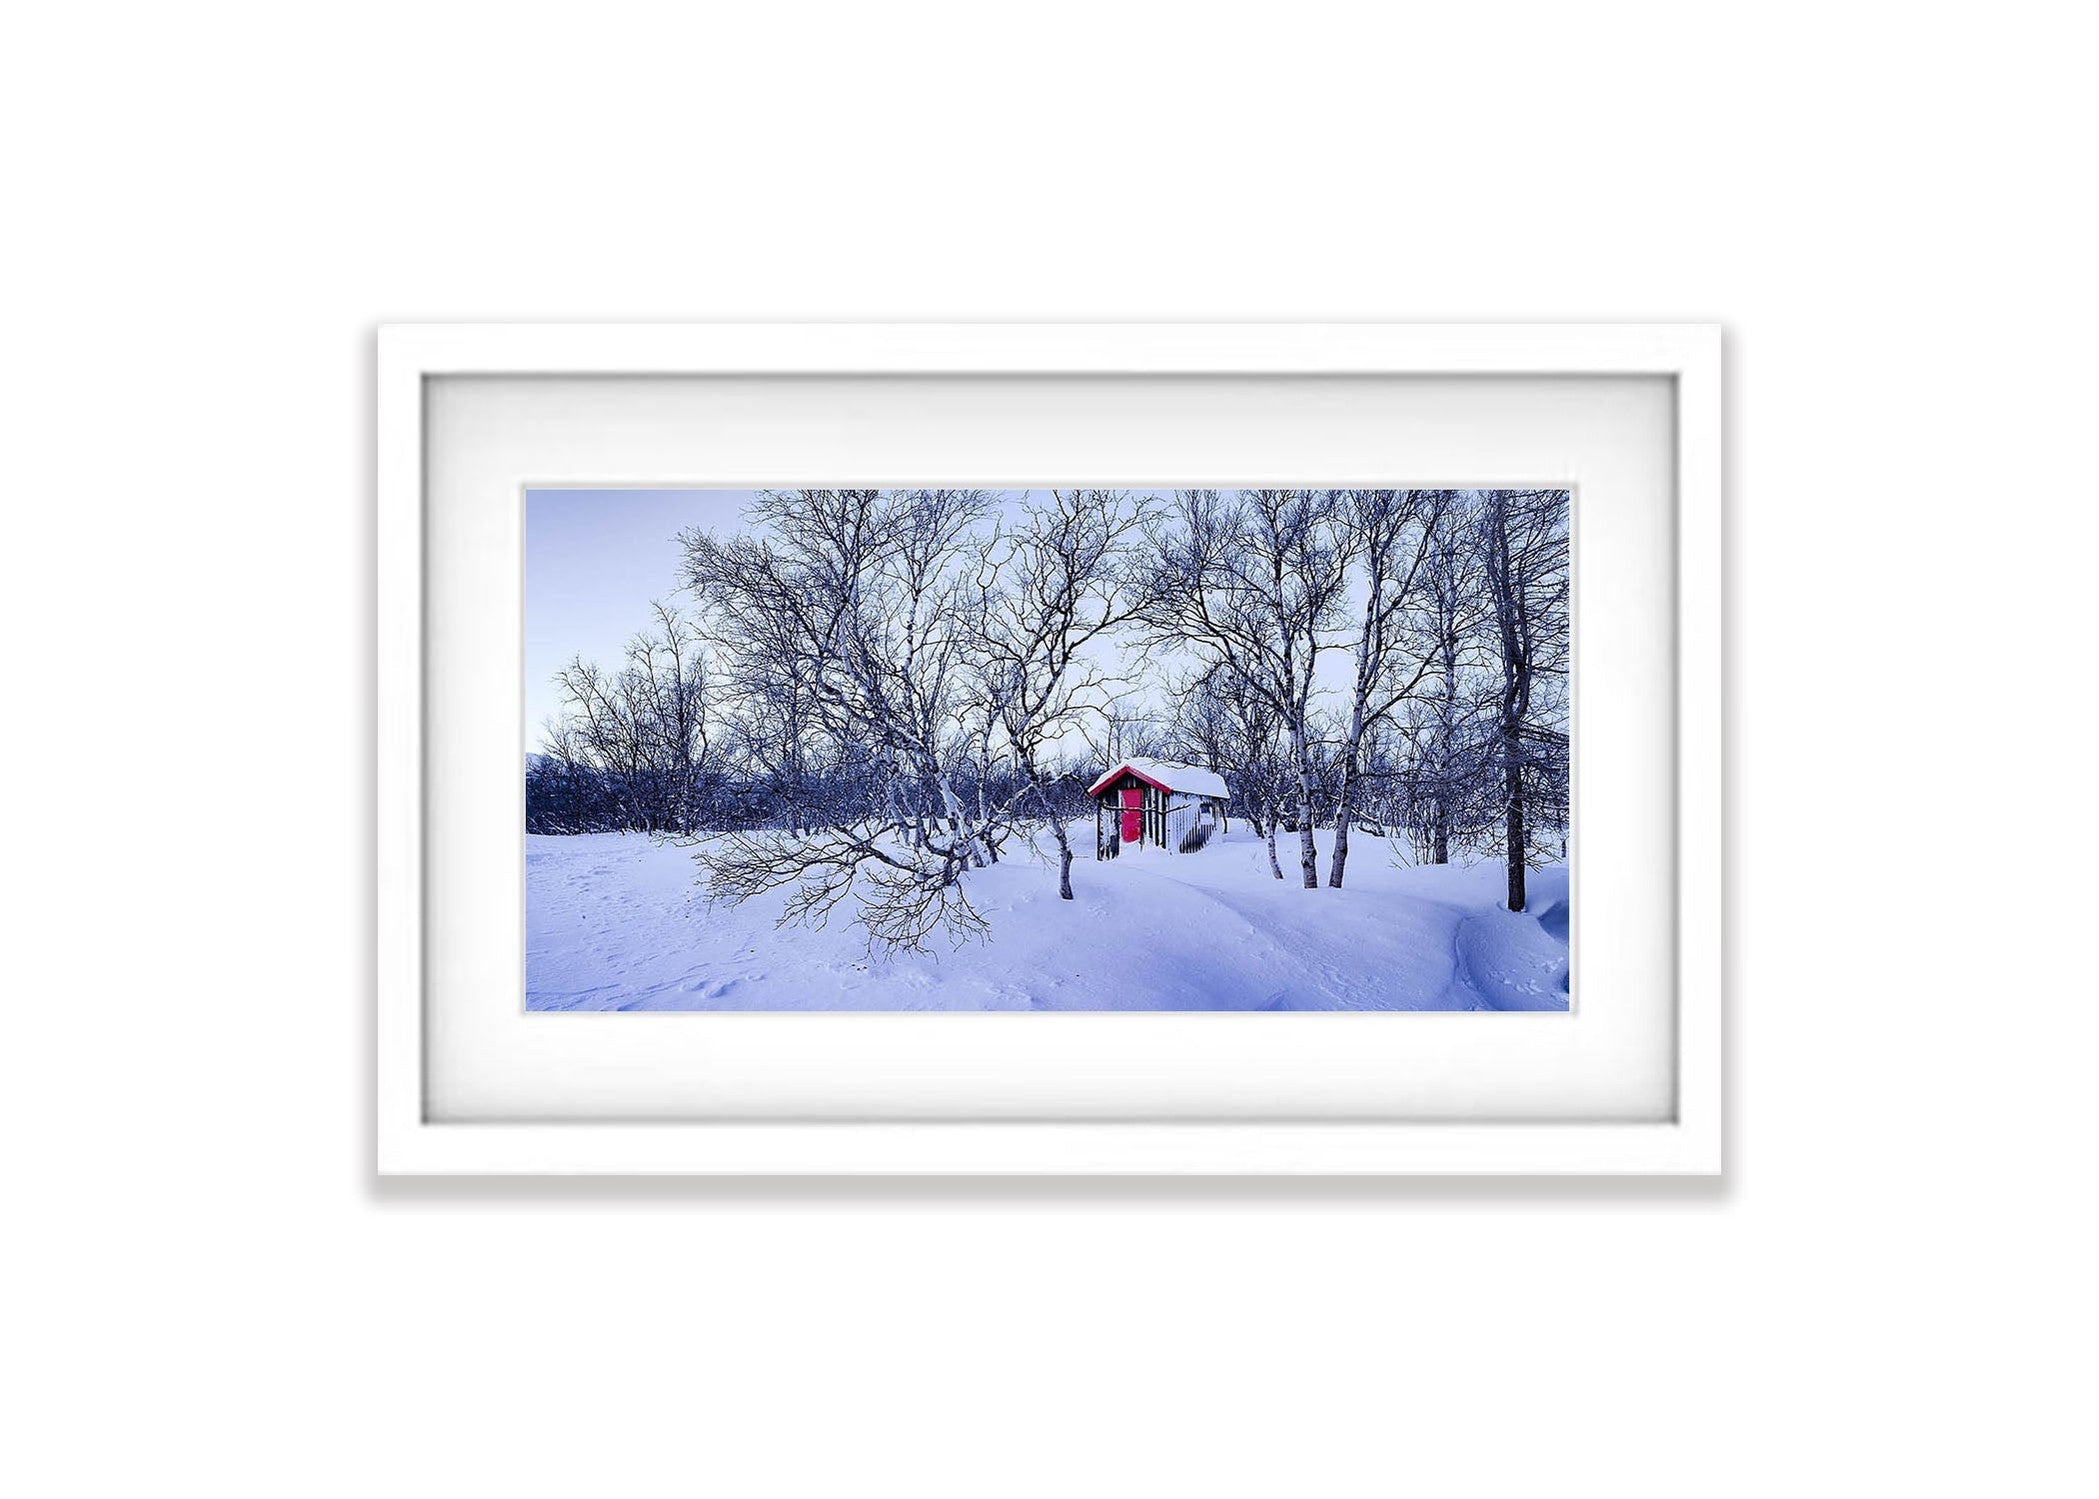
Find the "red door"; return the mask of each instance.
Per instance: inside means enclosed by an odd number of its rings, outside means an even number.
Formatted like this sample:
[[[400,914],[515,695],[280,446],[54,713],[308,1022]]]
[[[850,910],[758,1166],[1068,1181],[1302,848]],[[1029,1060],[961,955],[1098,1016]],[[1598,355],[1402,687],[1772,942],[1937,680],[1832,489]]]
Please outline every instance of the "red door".
[[[1121,841],[1126,844],[1138,844],[1142,839],[1142,788],[1127,788],[1122,791],[1122,818]]]

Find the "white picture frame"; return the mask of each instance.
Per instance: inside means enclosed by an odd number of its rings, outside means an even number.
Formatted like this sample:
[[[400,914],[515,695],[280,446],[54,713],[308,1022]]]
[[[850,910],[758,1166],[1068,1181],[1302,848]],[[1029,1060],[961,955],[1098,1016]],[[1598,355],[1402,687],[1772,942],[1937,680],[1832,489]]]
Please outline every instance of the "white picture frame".
[[[1681,1174],[1722,1171],[1722,552],[1720,332],[1710,325],[728,325],[423,325],[382,328],[378,337],[378,916],[376,1165],[380,1174]],[[1657,922],[1652,941],[1673,946],[1669,1023],[1674,1105],[1661,1117],[1364,1119],[1099,1117],[887,1118],[453,1118],[434,1116],[429,1095],[426,846],[426,555],[429,382],[450,377],[773,377],[790,375],[871,378],[1054,376],[1061,378],[1650,376],[1671,386],[1674,661],[1674,725],[1674,785],[1655,788],[1674,824],[1674,923]]]

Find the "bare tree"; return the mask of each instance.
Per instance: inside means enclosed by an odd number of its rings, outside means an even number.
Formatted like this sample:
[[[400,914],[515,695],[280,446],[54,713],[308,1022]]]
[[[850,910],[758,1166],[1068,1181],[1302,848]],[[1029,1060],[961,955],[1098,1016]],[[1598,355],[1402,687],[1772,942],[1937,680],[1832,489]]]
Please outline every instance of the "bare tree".
[[[1485,783],[1493,767],[1486,720],[1493,716],[1492,694],[1485,689],[1486,628],[1491,619],[1476,540],[1482,499],[1478,492],[1458,492],[1448,497],[1428,526],[1428,548],[1420,576],[1421,602],[1407,617],[1408,648],[1428,665],[1429,677],[1405,707],[1402,727],[1409,758],[1405,770],[1405,818],[1419,856],[1435,864],[1448,864],[1454,843],[1478,834],[1489,794]]]
[[[975,530],[988,501],[978,490],[770,490],[750,510],[765,535],[723,539],[698,531],[683,533],[686,584],[708,611],[709,629],[743,674],[771,670],[800,684],[810,716],[830,741],[863,758],[865,795],[825,807],[802,838],[741,833],[699,856],[717,893],[735,900],[788,883],[801,884],[787,917],[819,924],[850,894],[873,944],[915,946],[935,927],[965,934],[982,928],[958,886],[962,870],[988,862],[987,830],[961,793],[958,748],[969,744],[965,688],[971,651],[980,639],[980,598],[974,587],[983,547]]]
[[[709,750],[709,664],[693,621],[661,601],[652,605],[656,627],[631,639],[622,669],[609,674],[577,657],[556,676],[566,720],[548,738],[548,752],[567,765],[586,767],[604,777],[631,825],[652,832],[690,832],[699,814]]]
[[[1097,762],[1109,770],[1133,758],[1165,758],[1167,749],[1166,735],[1154,715],[1132,709],[1125,704],[1112,701],[1080,726],[1080,736]]]
[[[1116,490],[1053,490],[1048,501],[1027,506],[1017,524],[986,551],[981,567],[978,664],[983,691],[984,750],[988,762],[991,725],[1000,730],[1024,778],[1027,797],[1050,826],[1058,851],[1060,899],[1073,900],[1070,873],[1073,857],[1066,825],[1048,790],[1045,754],[1051,745],[1107,708],[1108,681],[1086,648],[1131,616],[1134,596],[1128,586],[1131,546],[1144,518],[1144,508]]]
[[[1280,718],[1269,701],[1227,667],[1215,667],[1198,682],[1201,693],[1217,710],[1216,728],[1221,730],[1219,763],[1232,767],[1231,783],[1236,803],[1264,842],[1272,874],[1279,881],[1285,877],[1277,852],[1277,833],[1298,788],[1298,770],[1288,752]]]
[[[762,788],[768,812],[792,834],[802,833],[813,814],[821,763],[834,749],[824,737],[805,682],[793,671],[769,660],[723,652],[725,666],[719,695],[724,701],[736,761],[746,787]]]
[[[1313,826],[1314,760],[1312,701],[1319,653],[1332,647],[1345,593],[1345,567],[1335,491],[1289,490],[1182,490],[1148,536],[1155,560],[1146,575],[1141,616],[1153,645],[1191,649],[1205,667],[1224,667],[1273,710],[1288,741],[1297,782],[1301,874],[1305,889],[1319,886]]]
[[[1230,711],[1217,692],[1212,690],[1212,674],[1197,673],[1167,687],[1169,710],[1163,726],[1168,760],[1216,769],[1236,768],[1235,754],[1238,748]]]
[[[1496,755],[1502,778],[1507,909],[1521,912],[1526,906],[1526,870],[1533,857],[1532,828],[1527,819],[1539,792],[1556,820],[1563,820],[1566,733],[1537,710],[1557,701],[1568,663],[1569,597],[1569,496],[1565,490],[1484,491],[1473,530],[1491,621],[1489,642],[1501,682],[1494,727]],[[1561,771],[1559,793],[1553,791],[1556,770]]]
[[[1354,670],[1336,767],[1335,836],[1328,884],[1339,889],[1344,881],[1354,788],[1363,738],[1429,679],[1436,663],[1422,651],[1410,650],[1409,617],[1418,607],[1436,525],[1451,496],[1443,490],[1356,489],[1340,492],[1335,510],[1345,556],[1360,568],[1363,597],[1352,654]]]

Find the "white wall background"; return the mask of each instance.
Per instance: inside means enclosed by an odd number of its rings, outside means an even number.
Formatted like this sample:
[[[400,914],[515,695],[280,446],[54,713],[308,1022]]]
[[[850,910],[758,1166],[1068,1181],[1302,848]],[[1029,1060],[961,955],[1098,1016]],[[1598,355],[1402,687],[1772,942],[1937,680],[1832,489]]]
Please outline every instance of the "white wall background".
[[[6,970],[5,1486],[22,1494],[1361,1494],[2068,1492],[2089,1483],[2092,974],[2089,591],[2094,396],[2089,57],[2064,8],[2012,1],[1984,14],[1855,4],[1362,7],[905,6],[39,6],[13,18],[0,114],[10,160],[5,258]],[[381,319],[1017,318],[1720,319],[1730,326],[1735,655],[1734,1168],[1726,1184],[377,1186],[368,1178],[370,330]]]

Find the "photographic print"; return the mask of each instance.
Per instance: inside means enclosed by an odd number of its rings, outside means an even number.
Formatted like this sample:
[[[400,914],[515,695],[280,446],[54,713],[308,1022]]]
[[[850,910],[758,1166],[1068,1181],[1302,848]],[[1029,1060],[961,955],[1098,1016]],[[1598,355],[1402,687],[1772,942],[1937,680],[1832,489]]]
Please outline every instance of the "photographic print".
[[[525,494],[525,1003],[529,1010],[1565,1010],[1570,1006],[1570,493],[1563,489],[544,489]]]

